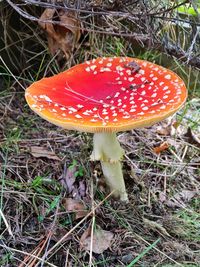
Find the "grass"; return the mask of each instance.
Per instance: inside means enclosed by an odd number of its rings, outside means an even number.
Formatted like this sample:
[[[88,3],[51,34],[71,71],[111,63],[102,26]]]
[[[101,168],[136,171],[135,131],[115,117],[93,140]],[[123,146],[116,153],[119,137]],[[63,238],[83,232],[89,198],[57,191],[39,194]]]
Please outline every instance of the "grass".
[[[199,146],[187,138],[185,134],[189,126],[195,134],[199,128],[199,102],[200,92],[199,71],[185,66],[161,53],[149,51],[137,51],[125,40],[92,34],[88,37],[89,47],[83,45],[76,51],[72,64],[78,63],[88,58],[106,55],[121,55],[136,56],[168,67],[177,72],[186,82],[189,89],[189,98],[185,109],[179,112],[176,118],[182,127],[177,129],[175,135],[159,135],[157,125],[150,128],[120,134],[119,139],[126,151],[126,156],[123,162],[126,182],[130,199],[130,204],[126,205],[110,199],[105,199],[107,194],[104,184],[98,182],[102,175],[98,163],[87,163],[91,149],[91,135],[74,132],[68,132],[49,124],[38,117],[29,110],[24,99],[24,90],[31,82],[56,73],[64,67],[50,57],[45,43],[39,34],[35,35],[33,25],[28,26],[31,40],[40,45],[40,53],[33,50],[25,53],[28,64],[21,72],[15,75],[5,61],[1,63],[1,72],[3,76],[3,90],[0,94],[0,114],[2,118],[0,122],[0,157],[1,161],[0,182],[1,193],[0,208],[6,220],[7,226],[0,215],[0,226],[1,230],[0,241],[0,266],[32,266],[33,257],[38,257],[33,266],[64,266],[97,266],[101,267],[122,266],[156,266],[160,267],[191,266],[199,266],[200,259],[199,232],[200,213],[199,209],[200,199],[198,194],[190,199],[182,199],[184,206],[175,207],[168,205],[167,201],[184,190],[193,191],[199,191]],[[78,196],[90,212],[95,206],[95,224],[103,229],[114,233],[114,238],[109,248],[101,254],[93,254],[91,259],[88,251],[81,250],[80,238],[92,222],[91,216],[85,217],[75,220],[76,212],[69,212],[64,204],[67,198],[74,199]],[[63,160],[57,161],[46,158],[35,158],[30,152],[30,148],[35,145],[48,148]],[[76,166],[75,179],[75,189],[70,193],[60,181],[65,173]],[[172,144],[170,149],[158,155],[154,154],[153,149],[158,143],[168,140]],[[46,253],[56,244],[56,248],[50,254]],[[9,226],[15,238],[9,234],[8,227]],[[21,264],[26,258],[29,265]],[[59,242],[66,235],[66,240]],[[35,61],[38,67],[33,67]],[[164,129],[166,124],[160,124]],[[94,185],[93,191],[90,184]]]

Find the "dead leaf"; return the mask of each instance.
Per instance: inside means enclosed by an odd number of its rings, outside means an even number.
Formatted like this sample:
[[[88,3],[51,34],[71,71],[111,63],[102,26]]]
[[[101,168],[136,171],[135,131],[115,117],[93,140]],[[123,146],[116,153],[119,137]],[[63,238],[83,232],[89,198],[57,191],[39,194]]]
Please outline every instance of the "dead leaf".
[[[162,153],[160,152],[164,151],[168,149],[170,145],[169,146],[168,142],[164,141],[166,142],[164,142],[158,146],[153,148],[153,151],[157,154]]]
[[[53,55],[57,54],[57,52],[61,50],[67,59],[69,57],[73,50],[75,46],[78,42],[80,38],[81,33],[80,32],[80,22],[76,15],[77,14],[76,12],[67,10],[68,11],[47,8],[42,14],[39,21],[39,25],[47,32],[48,36],[47,35],[49,49],[51,54]],[[44,21],[50,21],[48,22],[42,22]],[[61,60],[62,56],[60,56]]]
[[[88,213],[88,211],[85,206],[81,201],[70,198],[66,198],[63,200],[63,204],[66,210],[67,211],[76,213],[75,214],[75,219],[79,219],[85,217]]]
[[[182,191],[177,193],[172,197],[174,198],[169,199],[166,203],[166,204],[168,207],[177,208],[181,208],[186,207],[186,205],[197,193],[197,191],[185,190]]]
[[[60,178],[59,177],[59,182],[65,187],[68,192],[69,193],[71,193],[75,188],[75,184],[74,186],[76,179],[76,178],[75,174],[77,170],[75,165],[69,166],[67,169],[66,163],[64,167],[64,172]]]
[[[92,242],[92,250],[94,253],[101,254],[111,246],[111,242],[113,239],[114,235],[112,232],[104,230],[99,227],[98,228],[94,230],[94,233],[91,241],[91,237],[91,227],[90,227],[86,229],[86,230],[83,234],[80,239],[80,248],[86,250],[90,251],[91,242]]]
[[[46,148],[37,146],[32,146],[30,149],[31,154],[36,158],[44,157],[45,158],[56,160],[60,161],[61,160],[55,153],[55,152],[47,150]]]

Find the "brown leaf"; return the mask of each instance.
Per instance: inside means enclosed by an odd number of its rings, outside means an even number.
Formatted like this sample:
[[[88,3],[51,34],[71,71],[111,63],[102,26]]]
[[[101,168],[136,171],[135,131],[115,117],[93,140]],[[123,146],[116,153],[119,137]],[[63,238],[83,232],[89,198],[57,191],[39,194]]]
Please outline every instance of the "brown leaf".
[[[86,229],[86,230],[83,234],[80,239],[80,248],[86,250],[90,250],[91,243],[92,241],[92,251],[95,253],[100,254],[102,253],[109,248],[113,239],[114,235],[112,232],[103,230],[99,226],[98,228],[94,230],[94,233],[91,241],[91,237],[91,227],[90,227]]]
[[[67,59],[69,57],[80,38],[80,22],[76,16],[76,12],[72,11],[69,11],[59,10],[47,8],[43,13],[40,18],[39,25],[47,32],[48,36],[47,35],[49,49],[51,54],[54,55],[59,51],[61,50]],[[49,22],[42,22],[44,21],[51,21]],[[62,58],[61,56],[60,59]]]
[[[164,141],[166,142],[164,142],[158,146],[153,148],[153,151],[157,154],[162,153],[160,152],[164,151],[168,149],[170,145],[169,146],[168,142]]]
[[[37,146],[32,146],[30,149],[31,154],[35,157],[38,158],[42,157],[46,158],[60,161],[61,160],[55,153],[55,152],[47,150],[46,148]]]
[[[64,172],[60,178],[59,177],[59,182],[66,188],[69,193],[71,193],[75,188],[76,177],[75,174],[77,170],[76,166],[74,165],[70,166],[67,168],[65,163],[64,170]]]
[[[66,210],[67,211],[76,213],[75,214],[75,219],[79,219],[84,217],[88,214],[88,210],[87,212],[85,205],[81,201],[70,198],[66,198],[63,200],[63,204]]]
[[[173,198],[170,199],[166,202],[167,206],[174,208],[179,207],[177,208],[181,208],[186,207],[186,203],[188,203],[197,193],[197,191],[186,190],[182,190],[182,191],[175,194]]]

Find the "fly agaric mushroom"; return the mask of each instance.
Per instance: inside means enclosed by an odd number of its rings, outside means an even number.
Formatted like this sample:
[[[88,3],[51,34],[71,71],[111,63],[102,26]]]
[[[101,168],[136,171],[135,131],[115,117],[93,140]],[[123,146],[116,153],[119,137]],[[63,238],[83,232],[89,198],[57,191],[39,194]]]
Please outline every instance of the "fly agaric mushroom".
[[[164,119],[173,114],[182,106],[186,99],[187,93],[184,83],[176,74],[167,69],[147,61],[125,57],[111,57],[107,58],[97,58],[75,66],[59,74],[49,78],[44,78],[32,84],[26,91],[26,99],[31,109],[43,118],[54,124],[70,130],[76,130],[94,133],[93,141],[94,147],[91,157],[92,160],[100,160],[104,176],[111,190],[114,190],[114,195],[124,201],[128,201],[120,161],[124,153],[116,137],[116,132],[123,131],[149,126]]]

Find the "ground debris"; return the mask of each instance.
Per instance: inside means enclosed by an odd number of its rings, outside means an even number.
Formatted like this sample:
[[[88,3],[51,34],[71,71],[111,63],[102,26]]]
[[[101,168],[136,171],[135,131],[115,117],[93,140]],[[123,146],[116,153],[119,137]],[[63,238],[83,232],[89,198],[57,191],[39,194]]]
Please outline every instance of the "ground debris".
[[[63,206],[65,207],[66,211],[73,212],[75,215],[75,219],[79,219],[85,217],[88,213],[88,211],[85,206],[83,202],[79,200],[77,200],[70,198],[64,198],[63,201]]]
[[[182,190],[182,191],[177,193],[171,198],[167,201],[166,200],[166,204],[168,207],[177,208],[182,208],[186,207],[186,205],[191,199],[195,197],[198,193],[197,191],[186,190]]]
[[[166,229],[160,224],[157,222],[144,218],[143,219],[144,222],[147,227],[152,229],[153,230],[158,232],[164,236],[170,236]]]
[[[160,144],[160,145],[153,148],[153,150],[156,154],[160,154],[162,152],[166,150],[170,147],[169,143],[166,141]]]
[[[112,232],[101,229],[99,226],[95,229],[94,228],[94,233],[92,237],[91,234],[91,227],[89,226],[82,235],[80,239],[80,248],[86,250],[90,251],[90,247],[94,253],[101,254],[111,246],[111,243],[114,237],[114,235]],[[91,243],[92,241],[92,245]]]
[[[31,146],[30,151],[31,154],[36,158],[46,158],[59,161],[61,160],[55,153],[55,152],[49,150],[43,147],[37,146]]]

